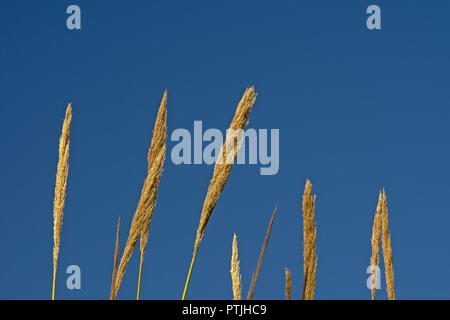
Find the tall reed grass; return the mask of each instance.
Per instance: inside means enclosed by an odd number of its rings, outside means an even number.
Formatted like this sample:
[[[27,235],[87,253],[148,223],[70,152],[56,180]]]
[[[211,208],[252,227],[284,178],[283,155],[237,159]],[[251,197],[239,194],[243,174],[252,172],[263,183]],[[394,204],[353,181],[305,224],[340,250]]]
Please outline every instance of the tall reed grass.
[[[53,272],[52,295],[52,300],[55,300],[55,289],[57,265],[60,247],[61,231],[64,211],[69,164],[69,148],[70,142],[69,137],[72,118],[72,108],[70,102],[67,108],[63,124],[61,136],[59,140],[59,158],[57,166],[57,170],[55,188],[53,214],[54,221],[53,232],[53,238],[54,242],[53,251]]]
[[[166,108],[167,96],[167,92],[165,92],[160,105],[153,133],[152,142],[149,149],[147,161],[148,163],[148,170],[137,208],[133,217],[128,237],[117,272],[116,281],[114,287],[113,299],[116,298],[124,276],[127,265],[136,246],[139,236],[141,236],[141,257],[140,270],[141,270],[144,251],[148,236],[148,232],[156,203],[156,195],[162,173],[163,166],[165,158],[165,153],[166,147],[165,142],[167,126],[166,127],[167,112]],[[140,281],[139,279],[137,297],[139,300],[139,291]]]
[[[291,300],[291,286],[292,288],[291,279],[291,274],[288,268],[285,268],[285,294],[286,300]]]
[[[232,246],[232,250],[231,267],[230,271],[231,275],[232,283],[233,296],[233,300],[241,300],[242,292],[242,285],[238,255],[237,238],[236,234],[234,234]]]
[[[371,294],[372,300],[375,300],[376,292],[376,276],[377,268],[379,265],[379,254],[381,233],[382,231],[381,224],[382,202],[383,201],[382,197],[382,193],[380,192],[377,206],[375,214],[372,232],[372,237],[371,241],[372,249],[372,254],[370,262],[372,279],[372,287]]]
[[[238,140],[236,143],[235,136],[227,135],[226,140],[219,153],[219,158],[215,165],[213,175],[204,201],[199,223],[197,230],[191,262],[181,300],[185,299],[198,249],[205,233],[207,225],[222,191],[224,188],[232,168],[232,164],[236,158],[240,143]],[[245,91],[243,96],[238,105],[229,129],[234,130],[243,129],[247,126],[249,117],[252,107],[255,103],[256,95],[254,87],[250,87]]]
[[[385,191],[384,189],[379,193],[379,197],[373,224],[371,246],[372,244],[372,255],[370,260],[372,285],[371,296],[372,300],[375,300],[376,292],[376,280],[380,275],[376,273],[379,268],[379,261],[380,239],[382,243],[386,282],[386,288],[389,301],[390,300],[395,300],[394,276],[392,250],[389,228],[387,200]]]
[[[117,225],[110,296],[111,301],[116,299],[129,261],[139,239],[140,262],[138,275],[137,300],[140,299],[141,282],[144,258],[149,236],[149,231],[156,203],[157,192],[162,174],[166,153],[167,125],[167,91],[165,91],[160,104],[154,125],[152,138],[147,157],[147,173],[136,210],[132,219],[126,244],[119,263],[119,248],[120,216]],[[253,87],[246,89],[237,107],[224,143],[220,151],[204,201],[196,234],[191,262],[181,299],[185,299],[196,257],[207,226],[219,198],[225,186],[243,139],[228,132],[245,128],[257,95]],[[69,165],[69,140],[72,115],[72,108],[70,103],[66,111],[60,138],[53,210],[53,267],[52,300],[55,300],[55,287],[57,267],[61,238]],[[317,263],[317,228],[315,220],[315,209],[316,197],[312,192],[312,183],[306,180],[302,201],[303,235],[303,281],[301,298],[305,300],[313,300],[315,296]],[[394,274],[392,250],[386,193],[384,189],[379,194],[372,230],[370,263],[372,267],[378,267],[380,263],[380,242],[384,260],[387,296],[391,300],[395,300]],[[233,300],[242,300],[242,280],[236,234],[234,234],[232,245],[231,266],[230,272],[232,281]],[[274,208],[260,253],[256,269],[252,276],[247,298],[253,300],[256,285],[278,207]],[[292,295],[291,272],[285,268],[285,298],[290,301]],[[376,289],[373,285],[371,292],[372,301],[376,296]],[[376,268],[372,268],[372,284],[374,285]]]
[[[312,183],[307,179],[305,186],[303,197],[303,249],[304,265],[303,269],[304,273],[304,284],[302,290],[302,299],[309,300],[313,300],[315,292],[315,277],[317,265],[316,248],[317,228],[315,224],[315,204],[316,196],[312,194]]]
[[[388,213],[386,193],[383,189],[381,218],[382,224],[382,244],[384,261],[385,269],[386,285],[388,297],[389,300],[395,300],[396,298],[395,294],[394,281],[393,258],[392,254],[391,239],[389,229]]]

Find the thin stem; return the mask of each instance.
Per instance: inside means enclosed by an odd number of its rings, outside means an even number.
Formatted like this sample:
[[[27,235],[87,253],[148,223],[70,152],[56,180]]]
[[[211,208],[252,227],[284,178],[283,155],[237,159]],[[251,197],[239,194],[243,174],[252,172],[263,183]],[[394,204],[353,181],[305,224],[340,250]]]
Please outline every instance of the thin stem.
[[[248,293],[247,300],[253,300],[256,284],[258,279],[260,270],[267,246],[275,216],[277,212],[277,206],[275,206],[275,208],[272,214],[269,224],[261,250],[256,270],[252,278],[251,286],[250,287]]]
[[[53,277],[52,292],[52,300],[55,300],[55,290],[56,274],[56,268],[57,267],[53,268]]]
[[[308,268],[306,268],[306,271],[304,275],[304,279],[303,283],[302,290],[301,300],[305,300],[306,287],[308,279]]]
[[[140,293],[141,277],[142,273],[143,257],[143,252],[141,252],[140,261],[139,274],[138,283],[137,296],[137,300],[141,299],[140,298]]]
[[[193,255],[190,266],[187,278],[185,285],[184,292],[183,290],[182,300],[185,300],[185,296],[186,296],[187,289],[189,285],[191,274],[196,257],[198,249],[198,247],[195,247],[194,250]]]

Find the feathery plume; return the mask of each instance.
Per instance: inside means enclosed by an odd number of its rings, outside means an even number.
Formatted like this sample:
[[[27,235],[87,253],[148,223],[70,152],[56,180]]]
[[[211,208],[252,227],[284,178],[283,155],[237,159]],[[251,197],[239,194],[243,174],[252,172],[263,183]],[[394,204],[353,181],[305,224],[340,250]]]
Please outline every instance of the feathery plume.
[[[233,300],[241,300],[242,286],[241,281],[241,277],[239,263],[238,256],[237,237],[235,233],[234,236],[232,244],[232,249],[231,268],[230,272],[231,274],[232,282],[233,296]]]
[[[383,201],[382,197],[382,193],[380,192],[373,225],[372,234],[371,244],[372,248],[372,255],[370,261],[372,278],[372,289],[371,294],[372,300],[375,300],[376,290],[376,272],[379,265],[379,254],[381,234],[382,228],[381,224],[382,202]]]
[[[388,298],[390,300],[395,300],[394,276],[392,251],[390,235],[389,230],[388,216],[388,212],[386,194],[383,189],[382,200],[381,220],[382,222],[382,243],[385,271],[386,282]]]
[[[114,288],[116,279],[118,263],[119,245],[120,222],[120,216],[119,216],[117,225],[116,238],[114,254],[114,262],[113,269],[111,286],[110,295],[110,300],[115,300],[114,293]]]
[[[285,279],[286,277],[285,285],[285,292],[286,300],[291,300],[291,274],[288,268],[285,268]]]
[[[150,173],[155,160],[160,152],[165,152],[167,131],[167,112],[166,108],[167,102],[167,89],[164,93],[157,116],[154,127],[152,140],[148,155],[148,173]],[[146,247],[148,240],[150,226],[156,201],[156,191],[153,195],[152,204],[145,213],[145,218],[140,237],[140,261],[138,283],[137,300],[139,300],[140,295],[140,291],[143,261]],[[158,187],[161,174],[157,178],[157,184],[156,188]]]
[[[67,107],[63,124],[62,133],[59,142],[59,158],[57,166],[57,170],[55,187],[54,204],[53,212],[54,224],[53,230],[54,232],[53,239],[54,237],[53,258],[53,273],[52,296],[53,301],[55,298],[55,288],[57,265],[59,253],[61,232],[65,202],[67,181],[69,165],[68,163],[69,157],[69,147],[70,143],[69,139],[72,116],[72,108],[70,102]]]
[[[116,298],[128,263],[135,248],[141,232],[148,233],[147,225],[149,227],[155,205],[156,205],[156,196],[165,158],[165,141],[162,145],[154,143],[160,147],[155,147],[154,153],[150,145],[149,155],[153,159],[148,159],[149,165],[148,171],[137,207],[131,225],[128,238],[121,258],[117,272],[116,281],[114,288],[114,298]],[[165,130],[166,108],[166,93],[165,93],[157,116],[162,115],[164,126],[158,128],[158,130]],[[154,137],[165,137],[166,133],[159,132],[153,132],[153,139],[158,140]],[[144,244],[147,242],[144,239]]]
[[[183,301],[185,298],[190,279],[191,274],[199,246],[202,240],[208,223],[219,197],[225,186],[227,180],[230,173],[240,145],[242,141],[242,136],[238,137],[236,144],[236,137],[232,132],[244,129],[248,123],[248,118],[256,98],[254,87],[249,87],[245,92],[237,107],[235,114],[226,137],[225,143],[222,147],[215,165],[213,175],[204,201],[201,215],[195,241],[193,253],[182,297]]]
[[[315,276],[317,264],[316,251],[316,241],[317,229],[315,225],[315,202],[316,196],[312,194],[312,183],[307,179],[303,196],[303,235],[304,241],[303,245],[304,267],[304,285],[302,289],[303,293],[304,299],[309,300],[313,300],[315,291]]]
[[[253,300],[254,293],[259,274],[263,259],[267,246],[275,216],[277,212],[277,208],[276,206],[272,214],[269,224],[261,250],[260,255],[255,273],[252,276],[251,285],[248,292],[247,300]]]

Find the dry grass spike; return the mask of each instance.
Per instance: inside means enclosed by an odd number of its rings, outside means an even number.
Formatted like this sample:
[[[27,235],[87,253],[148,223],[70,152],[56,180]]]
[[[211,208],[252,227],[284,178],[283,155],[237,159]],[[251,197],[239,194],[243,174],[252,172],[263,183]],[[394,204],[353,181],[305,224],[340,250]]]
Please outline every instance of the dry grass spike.
[[[315,277],[317,265],[316,248],[317,229],[315,223],[315,204],[316,196],[312,194],[312,183],[307,179],[305,186],[303,197],[303,208],[302,206],[303,214],[303,246],[304,268],[304,284],[302,290],[303,294],[302,295],[305,300],[313,300],[315,292]]]
[[[241,300],[242,292],[242,287],[240,270],[238,252],[237,241],[237,237],[235,233],[234,235],[232,245],[232,250],[231,267],[230,271],[232,280],[233,300]]]
[[[69,147],[70,143],[69,139],[72,116],[72,108],[69,102],[65,115],[61,136],[59,140],[59,158],[57,166],[54,201],[53,216],[54,220],[53,235],[54,244],[53,251],[53,272],[52,295],[52,300],[55,300],[55,288],[57,265],[60,247],[60,242],[62,225],[65,202],[68,172],[69,166],[68,162],[69,158]]]
[[[148,174],[151,174],[155,159],[157,158],[158,154],[162,152],[165,153],[166,146],[167,126],[167,90],[166,90],[161,101],[154,127],[151,145],[149,149],[147,161],[148,163]],[[149,235],[149,230],[156,201],[156,192],[151,200],[153,203],[145,213],[146,215],[140,237],[140,260],[138,281],[137,300],[140,298],[140,294],[142,271],[143,261]],[[157,184],[159,184],[160,175],[158,178]]]
[[[382,204],[381,218],[382,230],[382,243],[385,271],[386,283],[388,299],[391,300],[395,300],[396,298],[395,294],[394,281],[393,258],[392,251],[390,234],[389,230],[388,213],[386,194],[383,189],[382,196],[383,199]]]
[[[375,214],[372,232],[371,247],[372,245],[372,255],[370,261],[372,280],[372,287],[371,294],[372,300],[375,300],[376,292],[376,277],[379,275],[376,275],[377,270],[380,270],[377,268],[379,265],[379,254],[381,234],[382,228],[381,224],[382,204],[383,199],[382,198],[382,193],[380,192],[377,206]]]
[[[139,237],[145,238],[143,247],[141,241],[141,260],[142,254],[145,249],[146,239],[148,236],[148,230],[156,202],[157,191],[162,173],[163,166],[165,158],[165,139],[163,144],[160,137],[166,137],[166,120],[167,116],[166,105],[166,99],[167,93],[165,92],[159,109],[154,131],[151,145],[149,149],[148,158],[148,170],[137,208],[133,217],[127,241],[118,267],[113,297],[116,298],[123,278],[125,273],[126,267],[137,244]],[[156,125],[161,118],[161,127]],[[138,297],[139,295],[139,286],[138,288]],[[155,145],[154,149],[151,148]]]
[[[114,289],[116,280],[118,264],[119,246],[120,223],[120,216],[118,219],[116,235],[115,249],[114,252],[114,260],[112,278],[110,294],[110,300],[115,300],[115,296],[114,295],[115,290]]]
[[[291,281],[291,274],[288,268],[285,268],[285,294],[286,300],[291,300],[291,286],[292,288]]]
[[[260,270],[269,239],[271,232],[272,226],[277,212],[277,208],[275,205],[275,208],[272,214],[269,224],[261,250],[256,270],[254,274],[252,276],[251,284],[248,293],[247,300],[252,300],[254,295],[255,290],[257,281],[258,279]]]
[[[204,236],[207,225],[221,193],[224,188],[232,168],[232,164],[236,158],[239,147],[239,140],[236,146],[235,137],[227,135],[225,142],[221,149],[218,159],[215,165],[213,175],[204,201],[196,236],[192,258],[182,296],[183,301],[186,295],[193,267],[195,261],[199,246]],[[243,96],[238,105],[229,129],[234,130],[244,129],[248,123],[248,119],[256,98],[254,87],[250,87],[245,91]],[[225,159],[225,161],[220,161],[220,159]]]

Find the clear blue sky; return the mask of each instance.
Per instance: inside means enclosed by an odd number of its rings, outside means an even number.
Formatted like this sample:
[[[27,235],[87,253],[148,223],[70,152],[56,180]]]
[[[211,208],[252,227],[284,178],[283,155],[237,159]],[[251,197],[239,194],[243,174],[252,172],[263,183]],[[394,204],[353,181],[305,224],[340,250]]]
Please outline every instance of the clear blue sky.
[[[284,267],[292,270],[294,298],[300,297],[302,278],[301,196],[306,178],[310,178],[317,196],[316,213],[318,229],[317,299],[368,299],[369,291],[365,286],[370,253],[371,230],[379,189],[387,190],[398,299],[449,298],[450,186],[449,116],[450,50],[448,16],[450,9],[449,1],[268,1],[57,1],[1,1],[0,10],[0,299],[49,299],[52,274],[52,207],[57,158],[58,139],[67,102],[73,102],[69,179],[56,290],[58,299],[107,299],[110,285],[117,216],[122,216],[121,248],[123,248],[147,169],[146,157],[156,112],[164,89],[168,89],[168,133],[177,128],[192,128],[194,120],[202,120],[204,127],[226,129],[245,87],[254,85],[259,94],[250,118],[250,128],[280,128],[280,170],[276,176],[259,176],[259,166],[235,166],[207,229],[192,277],[188,299],[229,299],[232,295],[229,268],[233,233],[237,232],[244,288],[246,293],[273,207],[278,204],[278,211],[255,293],[255,299],[284,299]],[[144,265],[141,298],[146,299],[179,299],[182,293],[202,204],[213,168],[207,165],[174,165],[168,157],[161,182]],[[137,285],[138,253],[133,254],[118,298],[134,299]],[[72,3],[82,7],[82,30],[69,32],[66,27],[66,7]],[[378,4],[382,11],[382,31],[369,31],[365,25],[367,5]],[[70,291],[65,287],[67,265],[80,265],[82,274],[82,289]],[[380,298],[385,297],[384,277]],[[169,152],[175,143],[168,141]]]

